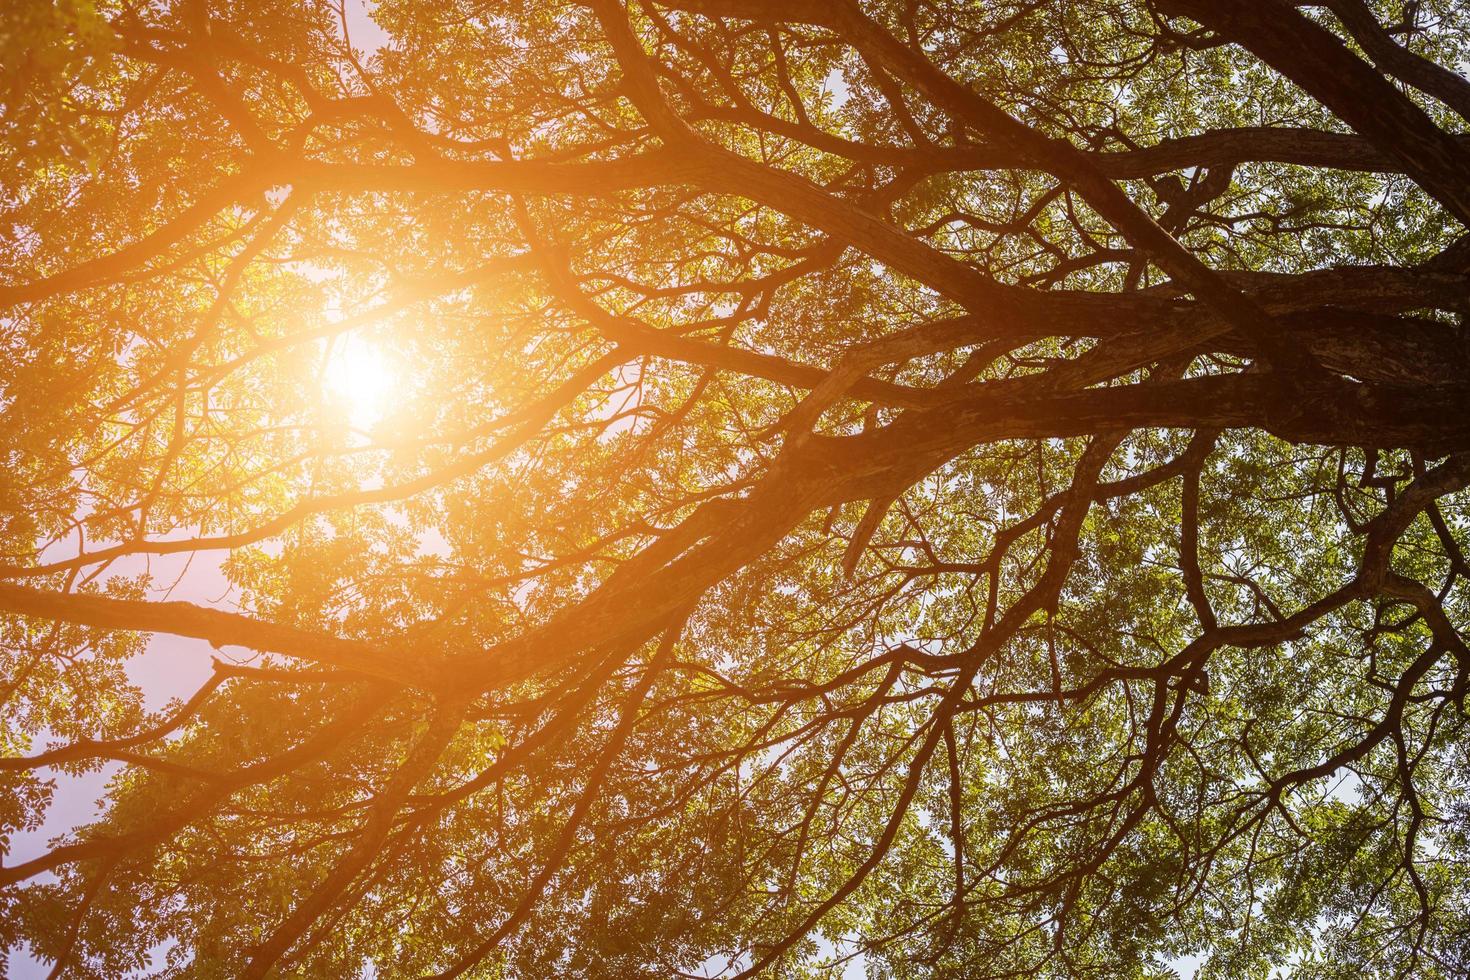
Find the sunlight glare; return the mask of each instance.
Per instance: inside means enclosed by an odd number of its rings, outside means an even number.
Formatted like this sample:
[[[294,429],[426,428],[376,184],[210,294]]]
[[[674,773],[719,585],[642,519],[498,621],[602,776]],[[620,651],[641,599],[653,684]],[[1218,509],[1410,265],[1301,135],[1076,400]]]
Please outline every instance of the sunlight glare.
[[[323,378],[325,390],[333,401],[345,407],[352,428],[366,431],[372,429],[388,412],[397,381],[391,362],[377,346],[354,337],[348,337],[333,348],[329,355]]]

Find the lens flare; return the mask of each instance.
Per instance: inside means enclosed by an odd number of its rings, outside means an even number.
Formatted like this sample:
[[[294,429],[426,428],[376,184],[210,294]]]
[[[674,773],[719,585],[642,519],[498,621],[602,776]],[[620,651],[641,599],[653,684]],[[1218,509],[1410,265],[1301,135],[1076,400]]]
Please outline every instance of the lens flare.
[[[331,401],[343,407],[352,428],[369,431],[388,414],[394,392],[397,387],[397,378],[392,361],[375,344],[353,337],[348,337],[336,344],[329,354],[323,377],[324,388]]]

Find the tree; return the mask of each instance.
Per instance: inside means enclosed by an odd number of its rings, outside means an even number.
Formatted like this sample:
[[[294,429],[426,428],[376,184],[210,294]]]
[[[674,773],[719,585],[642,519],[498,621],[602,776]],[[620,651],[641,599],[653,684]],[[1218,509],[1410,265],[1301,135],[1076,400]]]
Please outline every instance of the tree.
[[[1207,977],[1463,976],[1470,967],[1470,648],[1470,333],[1469,12],[1460,0],[990,0],[678,0],[427,4],[381,0],[371,14],[388,41],[369,51],[351,9],[332,2],[20,0],[4,13],[3,514],[3,838],[42,820],[54,776],[120,765],[98,818],[0,870],[0,939],[55,961],[54,975],[114,977],[148,966],[169,977],[838,975],[1168,977],[1173,958],[1199,952]],[[201,638],[222,650],[199,691],[152,712],[126,670],[151,633]],[[217,606],[171,600],[147,560],[220,554],[234,594]]]

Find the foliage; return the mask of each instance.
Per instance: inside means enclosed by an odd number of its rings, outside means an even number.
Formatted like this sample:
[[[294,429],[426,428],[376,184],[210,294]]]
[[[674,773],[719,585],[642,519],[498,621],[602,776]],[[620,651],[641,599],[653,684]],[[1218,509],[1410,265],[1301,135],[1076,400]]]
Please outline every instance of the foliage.
[[[774,976],[1163,978],[1194,954],[1202,977],[1461,977],[1470,969],[1470,648],[1470,335],[1470,81],[1470,13],[1461,1],[865,0],[376,3],[377,47],[351,9],[329,1],[22,2],[1,13],[0,244],[0,846],[42,822],[56,777],[115,769],[100,816],[0,870],[0,949],[26,944],[68,977]],[[153,632],[206,640],[222,651],[201,690],[155,711],[128,672]],[[219,607],[172,600],[149,560],[219,561],[233,594]]]

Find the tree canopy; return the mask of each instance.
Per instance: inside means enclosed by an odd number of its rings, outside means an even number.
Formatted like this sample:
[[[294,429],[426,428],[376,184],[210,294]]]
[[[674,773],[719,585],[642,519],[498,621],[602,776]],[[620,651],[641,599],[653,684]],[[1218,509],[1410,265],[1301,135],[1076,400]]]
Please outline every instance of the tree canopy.
[[[26,946],[63,976],[279,977],[1168,977],[1189,956],[1205,977],[1464,977],[1470,970],[1470,331],[1470,11],[1462,0],[443,0],[378,0],[366,24],[355,0],[11,0],[0,14],[0,454],[0,845],[43,821],[56,778],[113,768],[97,818],[0,867],[0,949]],[[219,649],[203,687],[160,708],[130,669],[154,633],[206,640]],[[191,556],[230,580],[221,602],[179,601],[154,563]]]

